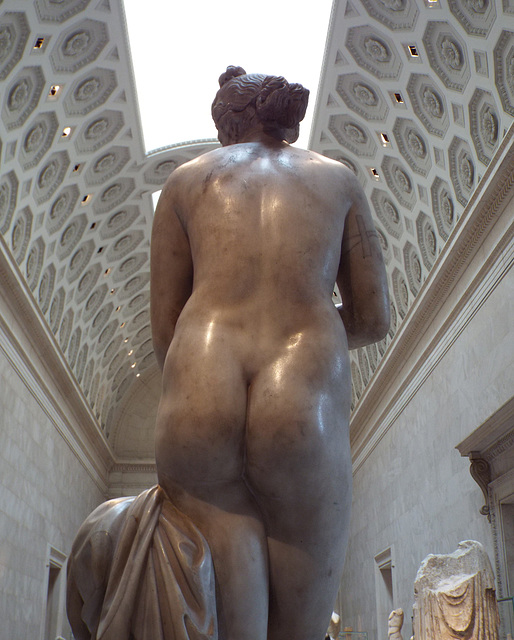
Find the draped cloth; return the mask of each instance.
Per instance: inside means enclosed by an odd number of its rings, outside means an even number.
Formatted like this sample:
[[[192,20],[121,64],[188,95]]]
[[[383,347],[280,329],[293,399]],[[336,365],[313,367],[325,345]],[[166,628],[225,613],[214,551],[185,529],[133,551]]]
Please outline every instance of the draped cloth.
[[[76,640],[218,640],[214,572],[210,551],[204,537],[191,521],[176,509],[158,485],[134,497],[111,500],[99,506],[82,525],[74,541],[68,564],[67,612]]]

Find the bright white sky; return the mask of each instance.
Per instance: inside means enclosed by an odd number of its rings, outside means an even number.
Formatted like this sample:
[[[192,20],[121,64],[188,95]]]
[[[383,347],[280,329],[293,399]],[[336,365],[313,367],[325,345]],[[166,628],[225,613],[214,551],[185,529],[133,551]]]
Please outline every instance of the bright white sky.
[[[307,148],[328,29],[332,0],[257,0],[253,3],[240,0],[124,0],[146,150],[150,150],[176,143],[216,137],[217,133],[210,115],[210,107],[218,87],[218,78],[228,65],[242,66],[249,73],[261,73],[284,76],[289,82],[299,82],[310,90],[309,106],[306,117],[302,123],[298,146]]]

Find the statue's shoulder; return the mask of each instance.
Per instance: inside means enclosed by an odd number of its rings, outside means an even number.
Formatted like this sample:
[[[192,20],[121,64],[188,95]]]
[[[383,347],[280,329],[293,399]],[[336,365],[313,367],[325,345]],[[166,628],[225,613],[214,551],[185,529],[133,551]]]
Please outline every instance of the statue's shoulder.
[[[164,186],[163,191],[177,195],[182,192],[186,193],[190,190],[191,186],[197,183],[200,178],[201,181],[203,175],[209,172],[209,167],[211,167],[215,161],[215,156],[211,157],[220,149],[215,149],[195,158],[176,167],[168,177]]]
[[[349,173],[354,175],[353,171],[345,164],[340,161],[326,156],[311,150],[306,151],[306,152],[324,166],[332,168],[335,171],[345,175]]]
[[[347,189],[354,190],[360,190],[360,185],[356,173],[347,165],[340,161],[323,155],[317,152],[310,150],[296,149],[297,152],[304,154],[304,158],[308,160],[308,164],[313,164],[321,172],[326,175],[331,175],[338,182],[344,184]]]
[[[207,152],[193,159],[178,166],[169,176],[168,181],[177,184],[190,179],[194,179],[201,173],[209,170],[214,164],[219,163],[223,156],[224,149],[220,147]]]

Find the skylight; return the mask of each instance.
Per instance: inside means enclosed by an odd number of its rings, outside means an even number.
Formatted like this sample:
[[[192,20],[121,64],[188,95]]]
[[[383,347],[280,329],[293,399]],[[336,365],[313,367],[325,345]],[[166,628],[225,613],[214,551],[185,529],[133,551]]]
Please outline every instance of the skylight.
[[[299,82],[310,90],[309,108],[302,124],[298,146],[307,147],[323,58],[332,0],[301,0],[295,3],[262,0],[257,4],[231,0],[221,0],[215,3],[204,0],[194,3],[157,0],[149,4],[140,0],[124,0],[146,151],[177,143],[206,138],[215,138],[217,134],[210,113],[211,104],[218,87],[217,79],[229,64],[242,66],[249,72],[283,75],[289,82]]]

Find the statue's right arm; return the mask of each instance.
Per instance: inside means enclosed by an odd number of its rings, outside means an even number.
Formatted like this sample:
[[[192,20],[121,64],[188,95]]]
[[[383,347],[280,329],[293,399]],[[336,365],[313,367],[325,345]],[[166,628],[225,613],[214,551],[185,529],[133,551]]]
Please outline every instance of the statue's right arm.
[[[191,294],[193,281],[193,266],[189,241],[177,214],[180,189],[179,181],[173,173],[168,180],[162,192],[157,205],[153,223],[151,245],[151,325],[154,350],[159,366],[163,369],[167,352],[174,334],[176,322],[184,306]]]

